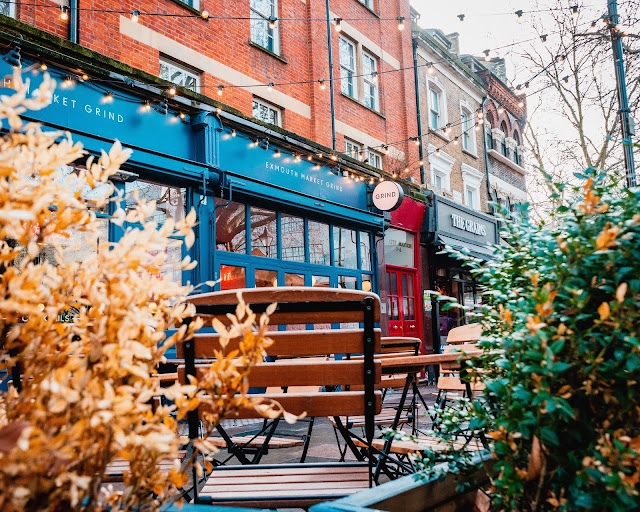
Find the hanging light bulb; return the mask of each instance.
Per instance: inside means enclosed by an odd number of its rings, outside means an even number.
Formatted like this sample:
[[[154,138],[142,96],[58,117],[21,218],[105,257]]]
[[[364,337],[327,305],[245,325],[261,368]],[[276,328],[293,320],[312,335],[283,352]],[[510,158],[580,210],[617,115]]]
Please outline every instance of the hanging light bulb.
[[[370,178],[369,182],[370,184],[374,184],[374,178],[372,178],[374,177]]]
[[[40,66],[40,68],[42,71],[46,71],[48,68],[47,64],[46,63],[42,63]]]
[[[565,76],[561,79],[565,82],[563,83],[568,83],[569,81],[569,76],[567,76],[569,75]]]
[[[404,30],[405,26],[404,22],[405,18],[406,17],[398,17],[397,20],[398,20],[398,24],[397,28],[401,31]]]
[[[334,20],[336,23],[335,28],[336,32],[341,32],[342,29],[341,24],[342,18],[335,18]]]
[[[216,110],[216,113],[219,114],[223,111],[222,110],[219,106]]]
[[[515,12],[515,13],[519,19],[520,18],[523,16],[523,10],[518,10],[516,11]]]
[[[301,158],[299,154],[296,154],[295,156],[295,160],[296,162],[300,162]]]
[[[454,139],[453,143],[455,144],[453,145],[458,145],[458,142],[459,138],[457,135]]]
[[[232,137],[236,137],[237,134],[235,129],[232,129],[231,134]]]
[[[497,110],[498,114],[502,115],[504,112],[504,108],[503,106],[499,106],[499,108]]]
[[[206,22],[209,18],[209,14],[208,11],[204,10],[205,11],[202,11],[200,15],[202,19],[204,19]]]
[[[313,157],[310,155],[308,155],[307,158],[308,161],[311,161]]]
[[[463,22],[465,18],[465,14],[460,14],[456,16],[459,18],[460,22]]]
[[[143,109],[146,111],[150,111],[151,109],[151,104],[149,100],[145,100],[143,104]]]
[[[320,85],[320,89],[324,90],[326,87],[326,82],[324,78],[322,78],[318,80],[318,81]]]
[[[113,100],[113,96],[111,92],[110,91],[106,91],[108,92],[104,95],[104,99],[103,97],[105,103],[111,103]]]
[[[373,71],[371,74],[371,78],[373,82],[377,82],[378,77],[378,73],[377,71]]]
[[[273,157],[277,158],[281,156],[281,153],[279,149],[278,149],[274,152]]]
[[[64,6],[60,6],[60,19],[63,21],[67,21],[69,18],[69,8],[70,7],[62,5]]]
[[[427,65],[427,72],[430,74],[434,74],[435,70],[434,64],[431,62],[430,61]]]
[[[395,172],[392,173],[392,178],[395,178],[393,179],[397,178],[397,173]]]
[[[543,43],[546,43],[547,41],[548,36],[547,34],[544,34],[540,35],[540,38]]]
[[[131,21],[134,23],[138,23],[140,14],[140,11],[136,10],[133,10],[131,13]]]
[[[479,122],[476,122],[475,126],[475,130],[478,131],[481,129],[481,126]]]
[[[574,5],[570,6],[571,11],[572,9],[572,14],[575,15],[577,15],[579,10],[579,6],[577,5]]]
[[[83,73],[81,77],[83,81],[87,81],[89,78],[89,76],[85,73]]]
[[[409,172],[409,167],[405,167],[404,172],[407,173]]]
[[[484,112],[483,114],[482,110],[479,110],[477,114],[478,119],[482,120],[484,116]]]
[[[224,86],[222,85],[218,85],[217,88],[217,94],[218,96],[222,96],[224,88]]]
[[[385,179],[382,175],[379,179],[379,182],[381,182],[385,181]]]
[[[336,161],[338,160],[338,156],[336,154],[332,154],[331,156],[331,160]]]
[[[68,87],[72,85],[73,84],[73,80],[71,76],[67,75],[64,81],[64,85]]]
[[[414,141],[416,146],[419,146],[421,141],[420,142],[420,137],[415,137]]]
[[[452,130],[450,123],[447,123],[445,126],[444,130],[443,130],[445,135],[448,135]]]
[[[560,62],[564,61],[565,57],[564,55],[559,55],[557,56],[556,57],[556,62]]]
[[[172,84],[168,89],[167,91],[169,95],[173,96],[176,95],[177,91],[177,90],[176,86]]]
[[[323,153],[319,152],[316,156],[320,159],[323,158]]]
[[[267,89],[269,92],[273,91],[274,85],[274,83],[273,82],[269,82],[267,85]]]
[[[420,159],[419,164],[421,167],[424,166],[424,162],[425,161],[421,160]]]
[[[518,107],[522,108],[524,107],[524,103],[521,99],[518,103]]]
[[[435,153],[437,155],[441,154],[440,153],[440,148],[436,148]]]
[[[273,17],[269,17],[268,23],[269,27],[271,30],[275,29],[277,18]]]
[[[592,29],[596,28],[597,20],[591,22],[590,27]]]
[[[186,114],[184,112],[180,112],[178,116],[181,120],[185,120],[186,118]]]
[[[485,61],[487,61],[487,62],[491,60],[490,55],[490,51],[491,50],[487,49],[482,52],[485,54]]]
[[[530,85],[529,82],[526,82],[525,85],[525,89],[529,89]]]

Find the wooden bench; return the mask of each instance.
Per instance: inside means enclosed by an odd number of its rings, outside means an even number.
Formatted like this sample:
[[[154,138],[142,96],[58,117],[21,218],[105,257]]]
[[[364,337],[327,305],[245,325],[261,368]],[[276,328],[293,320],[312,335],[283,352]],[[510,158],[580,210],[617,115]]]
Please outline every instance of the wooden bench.
[[[365,438],[369,444],[374,436],[374,417],[381,409],[381,393],[375,389],[381,378],[381,363],[374,360],[374,353],[380,350],[380,331],[374,327],[380,316],[378,295],[360,291],[320,288],[291,287],[250,289],[240,290],[244,300],[258,315],[274,302],[278,304],[269,321],[270,325],[280,327],[321,324],[350,324],[359,327],[313,330],[281,330],[268,332],[275,343],[267,349],[268,356],[295,358],[260,363],[251,371],[248,384],[254,388],[289,388],[295,386],[313,386],[309,392],[259,393],[254,396],[277,400],[287,411],[297,415],[304,413],[313,417],[365,415]],[[348,495],[371,485],[371,461],[364,463],[339,463],[221,466],[206,476],[202,485],[194,486],[193,502],[268,508],[287,507],[305,508],[315,503]],[[218,334],[202,332],[178,346],[178,353],[185,356],[185,374],[197,376],[216,351],[221,349]],[[227,321],[225,314],[235,312],[237,299],[235,290],[196,295],[188,298],[196,307],[196,313],[206,319],[214,317]],[[190,439],[196,439],[203,406],[188,416]],[[333,354],[365,354],[361,360],[336,359]],[[254,409],[244,409],[236,416],[242,418],[259,417]],[[236,349],[240,340],[231,340],[226,350]],[[316,358],[325,356],[328,360],[319,362]],[[338,427],[346,431],[338,417]],[[348,390],[358,386],[363,390]]]

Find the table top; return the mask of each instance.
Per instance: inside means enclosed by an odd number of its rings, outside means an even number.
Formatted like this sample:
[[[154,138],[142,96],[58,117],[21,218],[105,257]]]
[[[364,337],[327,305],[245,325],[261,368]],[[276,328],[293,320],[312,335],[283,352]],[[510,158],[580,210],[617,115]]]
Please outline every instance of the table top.
[[[441,354],[429,354],[413,356],[404,356],[381,358],[382,370],[382,374],[408,373],[421,370],[427,365],[446,363],[460,362],[482,354],[482,350],[471,350],[462,352],[449,352]]]

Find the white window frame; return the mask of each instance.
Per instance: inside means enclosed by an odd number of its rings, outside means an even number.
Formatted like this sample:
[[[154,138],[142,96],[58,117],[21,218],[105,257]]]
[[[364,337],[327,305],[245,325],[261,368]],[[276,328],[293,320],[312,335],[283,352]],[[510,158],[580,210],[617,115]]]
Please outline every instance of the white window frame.
[[[460,105],[461,115],[461,127],[462,149],[467,152],[475,156],[477,155],[477,145],[475,125],[475,121],[472,109],[468,102],[462,101]],[[463,121],[465,113],[467,116],[467,125],[466,127]],[[467,136],[466,145],[464,135],[466,131]]]
[[[200,4],[200,0],[180,0],[184,3],[195,9],[199,10]]]
[[[358,99],[358,82],[356,79],[358,65],[357,60],[357,47],[355,43],[349,39],[341,36],[339,39],[339,52],[340,68],[341,92],[346,95],[355,99]],[[343,56],[342,51],[340,51],[343,44],[348,45],[352,51],[351,53],[353,61],[353,63],[343,62]],[[349,92],[349,88],[351,88],[351,93]]]
[[[468,164],[462,163],[461,165],[463,185],[463,193],[464,203],[467,207],[479,211],[481,210],[480,197],[480,188],[482,183],[483,175],[482,173]],[[471,194],[473,201],[470,205],[468,198],[470,193]]]
[[[257,119],[269,124],[274,124],[275,126],[282,127],[282,109],[257,97],[252,97],[252,116]],[[276,119],[276,123],[271,123],[270,121],[254,115],[254,112],[256,104],[267,109],[269,111],[274,113]]]
[[[364,102],[365,106],[379,112],[379,91],[377,79],[374,80],[373,73],[375,72],[377,78],[378,68],[377,58],[373,55],[365,51],[362,52],[363,68],[364,96]],[[371,69],[367,69],[366,62],[369,61],[372,65]]]
[[[276,54],[280,54],[279,36],[278,5],[278,0],[268,0],[271,4],[270,12],[263,12],[259,10],[254,0],[250,0],[250,38],[252,42],[263,48]],[[262,44],[265,42],[258,39],[258,34],[254,32],[254,26],[256,27],[264,24],[267,36],[267,44]],[[269,28],[269,17],[276,18],[274,29]],[[269,41],[272,41],[272,48],[269,47]]]
[[[358,0],[358,1],[371,10],[373,10],[373,0]]]
[[[431,183],[435,188],[436,176],[440,178],[442,182],[442,190],[444,190],[451,193],[450,176],[456,159],[441,150],[437,154],[436,151],[437,147],[430,143],[427,148],[428,155],[428,161],[430,165],[431,177]]]
[[[383,159],[382,154],[376,152],[372,150],[368,150],[368,161],[369,165],[377,169],[382,170],[383,170]]]
[[[362,145],[345,137],[344,142],[344,153],[349,156],[353,158],[358,159],[359,155],[362,150]]]
[[[429,77],[427,80],[428,117],[429,128],[434,131],[441,131],[444,135],[444,130],[448,121],[447,111],[446,92],[444,88],[435,77]],[[436,111],[433,107],[432,90],[437,94],[438,100],[437,110],[438,116],[439,126],[433,126],[432,117],[431,113]]]
[[[4,4],[4,6],[8,6],[8,11],[6,15],[15,19],[16,17],[16,3],[13,1],[10,2],[12,3]]]
[[[201,78],[201,73],[183,64],[163,55],[160,55],[159,60],[159,77],[168,81],[176,85],[184,87],[195,92],[200,92]],[[185,80],[175,76],[180,73],[183,77],[193,79],[193,86],[189,86],[185,85]],[[169,77],[163,77],[160,70],[161,66],[165,66],[169,72]]]

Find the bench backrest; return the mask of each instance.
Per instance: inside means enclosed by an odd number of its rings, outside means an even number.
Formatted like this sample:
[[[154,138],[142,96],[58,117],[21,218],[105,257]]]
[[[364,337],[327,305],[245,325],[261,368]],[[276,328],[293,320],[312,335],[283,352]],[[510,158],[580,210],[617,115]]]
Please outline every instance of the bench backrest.
[[[188,301],[195,305],[197,315],[203,317],[208,325],[213,316],[228,324],[227,313],[235,313],[238,291],[242,294],[243,299],[257,315],[274,302],[278,305],[268,321],[270,326],[295,326],[299,329],[316,324],[350,324],[346,328],[270,331],[267,335],[275,341],[267,350],[267,355],[279,357],[276,361],[260,363],[253,368],[249,377],[249,385],[254,388],[301,386],[316,386],[334,390],[330,392],[316,391],[301,393],[255,394],[277,400],[287,411],[297,415],[306,412],[308,417],[362,415],[371,419],[365,433],[372,439],[374,432],[374,416],[381,408],[381,395],[374,390],[381,378],[381,363],[374,360],[374,354],[380,351],[380,330],[374,327],[380,318],[380,302],[377,295],[361,291],[324,288],[290,287],[248,289],[207,293],[190,297]],[[197,375],[220,348],[219,334],[203,332],[177,346],[178,358],[184,358],[185,366],[178,372],[182,381],[186,374]],[[239,418],[259,417],[258,413],[252,409],[240,411]],[[364,354],[362,359],[335,358],[334,354]],[[235,350],[240,340],[231,340],[226,350]],[[318,361],[317,356],[329,356],[326,361]]]
[[[446,341],[448,345],[463,343],[475,343],[480,339],[482,332],[482,326],[478,323],[472,323],[456,327],[451,329],[448,333]]]

